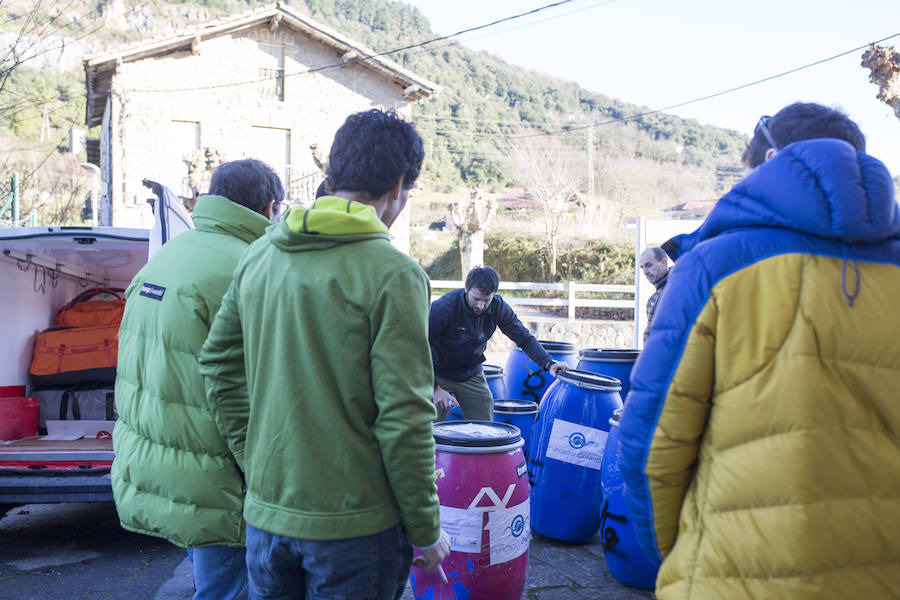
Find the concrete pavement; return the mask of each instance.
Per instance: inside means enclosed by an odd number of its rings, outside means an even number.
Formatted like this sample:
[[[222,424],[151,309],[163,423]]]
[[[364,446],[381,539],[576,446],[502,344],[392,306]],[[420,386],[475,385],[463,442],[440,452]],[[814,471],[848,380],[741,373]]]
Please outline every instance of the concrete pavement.
[[[535,534],[530,547],[529,564],[525,590],[521,600],[633,600],[653,598],[652,592],[624,586],[615,580],[607,569],[599,534],[588,544],[571,544],[560,542]],[[414,600],[414,596],[408,585],[401,600]]]

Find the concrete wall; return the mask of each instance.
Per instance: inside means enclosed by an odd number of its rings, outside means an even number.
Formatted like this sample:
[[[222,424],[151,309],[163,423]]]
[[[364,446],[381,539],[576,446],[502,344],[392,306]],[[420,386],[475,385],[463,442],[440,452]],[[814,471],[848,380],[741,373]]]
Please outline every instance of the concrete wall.
[[[392,107],[409,116],[410,105],[402,99],[402,89],[383,76],[357,65],[291,76],[314,67],[339,62],[340,56],[334,51],[284,27],[273,32],[264,27],[229,36],[223,36],[199,43],[197,55],[186,51],[119,65],[113,84],[113,118],[110,145],[112,156],[111,187],[114,225],[128,227],[150,227],[153,216],[145,200],[152,195],[140,183],[145,178],[160,181],[181,194],[188,173],[182,158],[194,141],[189,132],[196,123],[199,130],[197,142],[200,148],[214,147],[223,153],[227,161],[247,157],[262,158],[259,153],[282,151],[276,148],[259,148],[259,128],[288,131],[292,178],[317,171],[309,146],[315,142],[326,159],[335,131],[349,114],[372,107]],[[260,69],[273,66],[273,56],[260,48],[260,43],[280,45],[284,48],[284,101],[262,95],[261,88],[273,84],[260,82]],[[408,210],[394,228],[398,246],[408,248]]]
[[[578,350],[586,348],[629,349],[634,348],[634,325],[632,321],[570,321],[563,319],[536,318],[532,320],[520,315],[522,321],[537,339],[544,341],[572,342]],[[509,352],[516,348],[514,344],[498,329],[489,342],[487,352],[494,353]]]

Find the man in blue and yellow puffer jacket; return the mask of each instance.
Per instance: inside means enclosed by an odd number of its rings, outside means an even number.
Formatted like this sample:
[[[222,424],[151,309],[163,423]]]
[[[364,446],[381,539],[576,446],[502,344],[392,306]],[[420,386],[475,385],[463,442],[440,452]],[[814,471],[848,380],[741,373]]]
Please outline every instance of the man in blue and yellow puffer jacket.
[[[796,103],[760,121],[743,159],[754,170],[719,202],[698,231],[672,239],[663,246],[676,262],[645,350],[635,366],[620,432],[620,465],[626,484],[626,499],[640,541],[648,555],[662,562],[655,589],[659,600],[722,598],[896,599],[900,583],[900,399],[900,321],[895,310],[900,294],[900,220],[890,175],[882,163],[864,153],[864,139],[856,124],[840,113],[820,105]]]

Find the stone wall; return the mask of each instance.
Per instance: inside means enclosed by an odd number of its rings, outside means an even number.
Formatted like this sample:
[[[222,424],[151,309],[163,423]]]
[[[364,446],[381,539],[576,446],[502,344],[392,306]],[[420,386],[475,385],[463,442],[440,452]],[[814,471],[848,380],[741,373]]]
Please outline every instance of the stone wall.
[[[634,339],[634,325],[632,321],[608,321],[552,319],[541,317],[529,318],[523,315],[519,315],[522,321],[537,339],[544,341],[571,342],[580,350],[586,348],[615,348],[628,349],[635,348]],[[498,329],[488,344],[487,352],[498,353],[512,351],[516,346]]]
[[[402,88],[389,79],[358,64],[311,73],[303,73],[314,67],[340,62],[340,56],[331,49],[285,27],[272,31],[262,27],[238,34],[221,36],[199,42],[197,54],[185,51],[120,64],[114,79],[113,99],[118,108],[112,128],[113,178],[113,225],[128,227],[149,227],[154,219],[145,200],[152,195],[140,183],[145,177],[166,184],[177,193],[183,193],[187,170],[182,157],[195,148],[216,148],[228,161],[252,156],[271,163],[265,156],[284,156],[285,143],[260,144],[261,134],[274,133],[273,141],[288,139],[291,179],[310,173],[319,180],[310,145],[315,144],[326,159],[335,132],[349,114],[374,107],[393,108],[409,117],[409,105],[402,97]],[[283,101],[272,95],[273,83],[262,81],[261,69],[273,67],[272,48],[283,48],[284,84]],[[397,221],[397,246],[408,248],[408,233],[404,233],[403,221]]]

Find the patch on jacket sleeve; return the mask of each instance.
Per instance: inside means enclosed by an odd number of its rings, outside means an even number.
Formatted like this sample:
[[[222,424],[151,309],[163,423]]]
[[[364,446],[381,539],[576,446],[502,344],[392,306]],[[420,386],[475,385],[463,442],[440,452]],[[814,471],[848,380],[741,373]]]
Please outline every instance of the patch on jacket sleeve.
[[[152,299],[161,301],[166,290],[166,288],[158,285],[148,283],[144,283],[141,288],[139,294]]]

